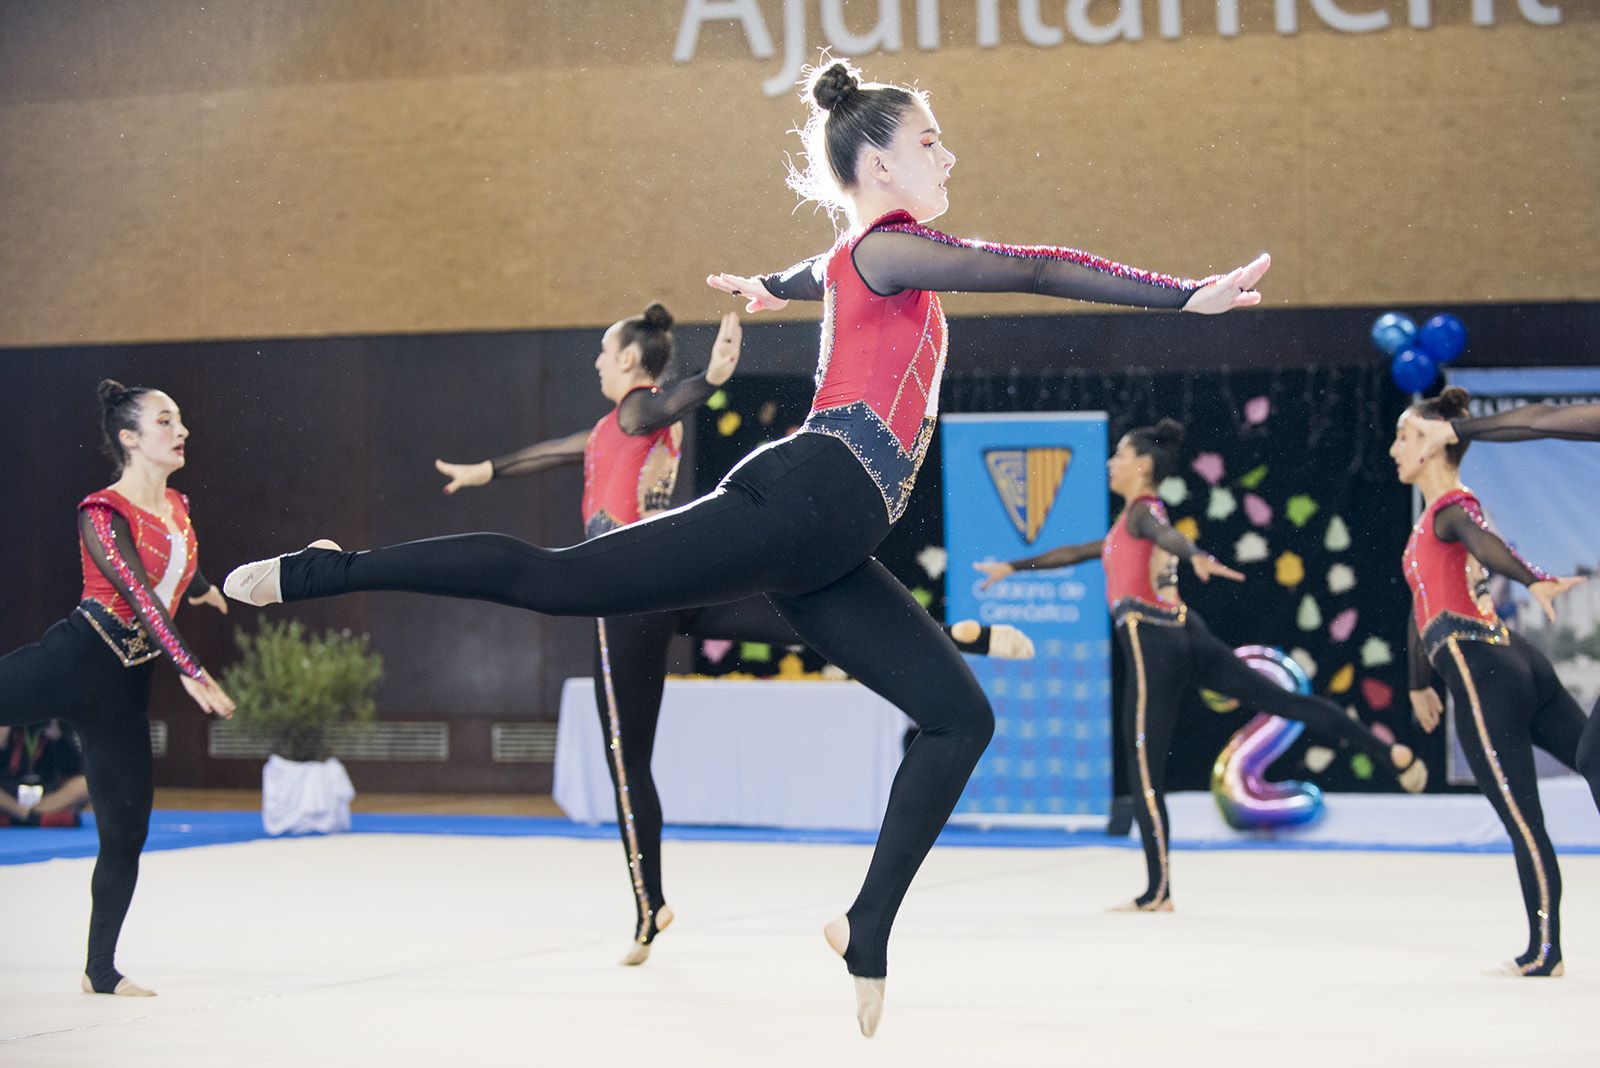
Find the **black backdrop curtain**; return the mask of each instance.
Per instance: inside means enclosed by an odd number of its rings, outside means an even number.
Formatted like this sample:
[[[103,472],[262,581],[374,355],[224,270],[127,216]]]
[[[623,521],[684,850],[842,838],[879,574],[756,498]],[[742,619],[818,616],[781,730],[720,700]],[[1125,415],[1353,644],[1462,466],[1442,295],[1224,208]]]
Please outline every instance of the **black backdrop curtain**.
[[[1442,767],[1441,738],[1424,736],[1412,725],[1405,690],[1404,655],[1408,598],[1398,565],[1411,517],[1411,492],[1397,483],[1386,451],[1407,398],[1390,383],[1386,366],[1365,365],[1217,372],[974,375],[946,377],[941,405],[946,412],[1100,410],[1108,413],[1112,443],[1129,429],[1172,415],[1188,426],[1185,462],[1176,479],[1162,486],[1173,522],[1191,524],[1201,546],[1250,576],[1244,585],[1184,578],[1184,595],[1220,637],[1232,644],[1268,644],[1291,651],[1312,671],[1314,688],[1390,731]],[[788,432],[803,420],[813,388],[807,377],[737,377],[698,419],[696,482],[705,489],[755,446]],[[944,581],[939,559],[944,540],[940,450],[934,443],[907,513],[877,554],[942,619]],[[1244,709],[1221,715],[1192,693],[1181,716],[1169,780],[1173,789],[1204,789],[1216,754],[1248,716]],[[1280,760],[1274,774],[1309,777],[1330,790],[1393,789],[1392,780],[1346,752],[1315,773],[1305,763],[1315,739],[1305,737]],[[738,671],[772,674],[781,651],[700,645],[695,652],[696,670],[712,675]]]

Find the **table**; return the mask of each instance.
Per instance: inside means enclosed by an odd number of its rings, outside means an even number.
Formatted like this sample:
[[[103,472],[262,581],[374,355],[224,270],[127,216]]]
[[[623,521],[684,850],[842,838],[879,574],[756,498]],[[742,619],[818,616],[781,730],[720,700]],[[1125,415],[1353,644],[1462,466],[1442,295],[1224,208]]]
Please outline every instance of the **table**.
[[[896,708],[855,681],[700,680],[667,680],[652,765],[667,823],[817,829],[875,830],[879,827],[910,721]],[[571,677],[563,685],[554,773],[554,799],[572,820],[587,823],[615,822],[615,804],[591,679]]]

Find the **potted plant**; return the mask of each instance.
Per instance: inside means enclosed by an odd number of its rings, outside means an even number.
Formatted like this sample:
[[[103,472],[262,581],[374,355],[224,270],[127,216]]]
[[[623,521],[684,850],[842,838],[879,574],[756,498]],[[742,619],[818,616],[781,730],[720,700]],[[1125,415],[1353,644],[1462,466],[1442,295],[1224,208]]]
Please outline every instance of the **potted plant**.
[[[244,736],[265,743],[270,755],[263,772],[263,824],[270,835],[348,830],[354,789],[342,764],[330,754],[335,728],[372,722],[375,708],[373,692],[382,675],[382,657],[368,649],[368,637],[344,631],[310,635],[298,619],[272,624],[262,617],[255,635],[238,629],[234,635],[242,657],[223,672],[223,686],[237,704],[232,726]]]

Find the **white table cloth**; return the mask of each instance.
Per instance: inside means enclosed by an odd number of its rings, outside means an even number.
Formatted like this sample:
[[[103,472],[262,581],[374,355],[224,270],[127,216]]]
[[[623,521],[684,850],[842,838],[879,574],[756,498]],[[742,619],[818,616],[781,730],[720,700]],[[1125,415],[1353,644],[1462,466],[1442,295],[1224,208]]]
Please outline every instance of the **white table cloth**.
[[[652,764],[666,823],[869,830],[878,828],[902,753],[902,737],[910,722],[899,710],[854,681],[674,680],[667,681]],[[591,679],[567,679],[561,701],[554,778],[554,798],[572,820],[588,823],[615,822],[615,806]]]

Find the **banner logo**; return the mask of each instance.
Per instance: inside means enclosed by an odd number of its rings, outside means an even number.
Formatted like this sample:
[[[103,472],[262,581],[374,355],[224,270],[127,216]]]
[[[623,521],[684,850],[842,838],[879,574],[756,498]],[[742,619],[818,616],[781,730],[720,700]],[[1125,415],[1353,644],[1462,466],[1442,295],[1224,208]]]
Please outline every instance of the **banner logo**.
[[[1045,524],[1054,505],[1072,458],[1072,449],[1063,447],[985,450],[984,455],[985,465],[1002,504],[1016,530],[1030,546]]]

